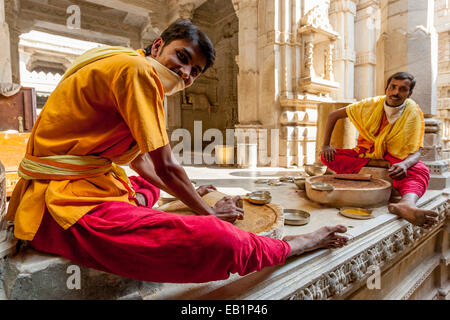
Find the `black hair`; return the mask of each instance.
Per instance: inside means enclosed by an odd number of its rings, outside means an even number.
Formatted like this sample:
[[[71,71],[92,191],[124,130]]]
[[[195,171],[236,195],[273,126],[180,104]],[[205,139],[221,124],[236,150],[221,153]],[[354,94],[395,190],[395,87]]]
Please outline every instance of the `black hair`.
[[[163,48],[172,42],[172,41],[181,39],[186,40],[192,41],[198,43],[199,47],[206,58],[206,64],[202,71],[203,73],[210,67],[214,64],[215,58],[215,50],[213,45],[211,41],[207,35],[202,31],[197,28],[190,20],[182,19],[178,19],[164,30],[160,36],[164,42]],[[153,43],[145,48],[144,51],[146,56],[151,55],[151,50]]]
[[[400,80],[404,80],[406,79],[410,80],[410,90],[411,92],[414,88],[416,83],[414,76],[406,72],[398,72],[392,75],[391,75],[387,81],[386,87],[385,90],[387,90],[392,79]]]

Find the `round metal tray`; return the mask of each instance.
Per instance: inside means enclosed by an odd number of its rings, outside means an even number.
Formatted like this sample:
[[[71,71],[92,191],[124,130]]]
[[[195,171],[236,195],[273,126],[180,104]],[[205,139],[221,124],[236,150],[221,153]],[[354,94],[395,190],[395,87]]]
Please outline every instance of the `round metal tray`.
[[[282,182],[278,179],[272,179],[274,180],[269,180],[268,183],[269,186],[278,186],[282,185]]]
[[[257,191],[247,194],[248,201],[254,204],[262,205],[270,203],[272,199],[271,195],[269,191]]]
[[[308,224],[310,219],[310,214],[307,212],[302,210],[294,209],[284,209],[283,211],[285,222],[283,222],[287,225],[294,225],[298,226]]]
[[[340,209],[339,213],[344,216],[349,218],[362,220],[374,218],[374,217],[372,214],[372,210],[363,208],[349,207],[345,207]],[[353,210],[364,212],[367,214],[355,214],[348,211]]]

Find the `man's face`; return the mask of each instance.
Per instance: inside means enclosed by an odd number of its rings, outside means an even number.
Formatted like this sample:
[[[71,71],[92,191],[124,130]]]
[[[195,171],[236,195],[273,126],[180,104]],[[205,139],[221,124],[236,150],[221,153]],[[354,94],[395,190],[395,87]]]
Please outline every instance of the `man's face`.
[[[160,37],[154,41],[151,52],[152,57],[172,71],[176,73],[184,80],[186,87],[190,86],[196,79],[200,75],[206,64],[207,60],[197,43],[182,39],[173,41],[164,47],[164,42]]]
[[[399,79],[391,79],[391,80],[386,90],[386,101],[388,105],[392,107],[396,107],[402,105],[407,98],[411,96],[412,92],[410,89],[411,81],[408,79],[401,80]]]

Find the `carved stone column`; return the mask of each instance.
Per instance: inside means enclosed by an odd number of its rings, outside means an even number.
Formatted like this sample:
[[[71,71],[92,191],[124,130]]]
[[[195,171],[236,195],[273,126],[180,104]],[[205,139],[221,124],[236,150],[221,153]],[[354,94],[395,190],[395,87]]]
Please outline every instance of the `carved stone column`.
[[[441,121],[432,117],[432,115],[425,115],[425,123],[424,146],[421,159],[430,170],[430,180],[428,189],[437,190],[445,189],[450,186],[450,172],[448,172],[448,162],[442,158],[442,145],[440,129],[441,125]]]
[[[9,28],[9,40],[11,71],[12,82],[15,83],[20,84],[20,69],[19,46],[19,38],[21,31],[18,26],[19,20],[19,9],[17,6],[17,2],[10,0],[6,0],[5,7],[5,20]]]
[[[237,151],[238,167],[254,166],[254,163],[247,163],[251,159],[255,159],[255,154],[250,155],[255,149],[254,143],[258,144],[258,132],[262,128],[262,124],[259,118],[260,114],[259,109],[260,92],[259,87],[259,63],[258,40],[258,0],[233,0],[233,5],[239,21],[239,31],[238,40],[239,54],[236,58],[236,62],[238,66],[237,87],[238,105],[238,124],[235,125],[235,133],[237,144]],[[258,146],[255,151],[258,152]]]
[[[238,79],[238,122],[245,125],[252,124],[260,124],[258,120],[258,96],[259,92],[258,87],[259,74],[258,57],[258,5],[256,0],[234,0],[233,2],[239,21],[239,49],[238,64],[239,68]]]
[[[419,105],[425,116],[425,126],[424,147],[422,151],[422,159],[430,170],[431,178],[428,189],[442,189],[450,186],[450,175],[447,162],[442,159],[442,148],[440,134],[440,121],[432,117],[436,115],[437,93],[437,87],[435,79],[437,75],[437,63],[436,59],[438,55],[437,34],[434,24],[434,1],[414,1],[402,0],[394,3],[388,0],[381,0],[382,15],[381,20],[381,32],[385,34],[383,47],[385,51],[376,53],[386,57],[382,66],[382,70],[377,70],[380,76],[384,76],[384,83],[389,76],[398,71],[405,71],[413,74],[416,79],[416,84],[412,97]],[[384,94],[384,88],[378,87],[378,94]]]
[[[379,17],[380,13],[379,2],[378,0],[362,0],[358,3],[355,24],[355,49],[356,53],[355,72],[355,96],[356,100],[359,100],[376,95],[376,85],[375,81],[376,77],[376,43],[379,31]]]
[[[339,38],[336,42],[336,54],[334,62],[335,80],[341,84],[340,88],[335,95],[335,99],[340,100],[354,99],[354,75],[355,53],[355,41],[354,37],[355,31],[355,26],[356,6],[357,0],[331,0],[329,11],[329,18],[334,30],[339,34]]]
[[[10,28],[10,40],[11,60],[12,78],[12,82],[15,83],[20,84],[20,64],[19,47],[19,43],[20,39],[19,37],[21,33],[19,29],[17,27],[14,27]]]
[[[6,17],[5,0],[0,0],[0,39],[2,39],[2,44],[0,47],[0,82],[5,82],[9,83],[12,82],[11,57],[10,46],[10,42],[9,27],[6,21]]]
[[[192,20],[193,18],[194,12],[196,8],[194,3],[185,3],[179,5],[179,14],[180,18],[185,19]]]

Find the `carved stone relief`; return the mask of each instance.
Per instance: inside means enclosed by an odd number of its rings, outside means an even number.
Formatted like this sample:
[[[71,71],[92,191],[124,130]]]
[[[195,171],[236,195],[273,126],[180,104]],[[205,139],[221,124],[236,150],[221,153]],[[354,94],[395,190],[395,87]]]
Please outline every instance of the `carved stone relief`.
[[[321,300],[330,299],[337,296],[340,296],[355,283],[365,280],[370,275],[369,266],[377,266],[381,268],[400,256],[422,238],[437,228],[444,222],[448,214],[450,206],[447,199],[434,209],[439,212],[438,223],[433,229],[429,230],[414,226],[408,223],[398,231],[381,240],[362,252],[348,260],[331,271],[318,277],[317,279],[297,290],[286,298],[289,300]],[[437,266],[432,266],[402,299],[408,299],[415,290],[434,269]]]

